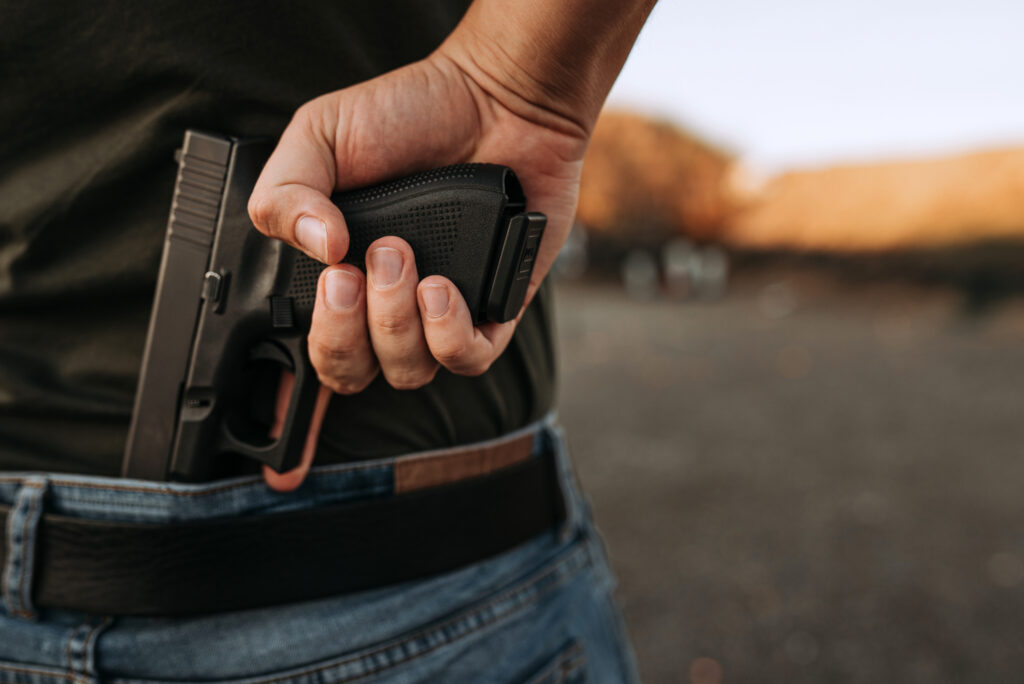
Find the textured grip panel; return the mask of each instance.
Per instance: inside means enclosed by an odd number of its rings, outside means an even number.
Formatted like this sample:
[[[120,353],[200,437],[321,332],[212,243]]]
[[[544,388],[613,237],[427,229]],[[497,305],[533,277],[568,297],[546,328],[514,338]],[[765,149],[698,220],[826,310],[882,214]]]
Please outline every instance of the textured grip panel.
[[[458,164],[416,173],[396,180],[365,188],[337,194],[334,199],[340,205],[352,205],[365,203],[381,199],[425,185],[432,183],[460,179],[472,180],[476,174],[477,164]]]
[[[410,244],[416,257],[419,276],[444,273],[448,270],[459,235],[459,225],[463,212],[462,203],[457,200],[439,202],[426,201],[400,213],[380,213],[362,217],[354,215],[348,223],[350,239],[349,251],[345,261],[365,270],[365,255],[370,243],[383,236],[394,235],[402,238]]]
[[[285,296],[292,298],[298,307],[311,309],[315,302],[319,275],[326,266],[322,263],[313,259],[300,252],[296,252],[292,274],[292,278]]]

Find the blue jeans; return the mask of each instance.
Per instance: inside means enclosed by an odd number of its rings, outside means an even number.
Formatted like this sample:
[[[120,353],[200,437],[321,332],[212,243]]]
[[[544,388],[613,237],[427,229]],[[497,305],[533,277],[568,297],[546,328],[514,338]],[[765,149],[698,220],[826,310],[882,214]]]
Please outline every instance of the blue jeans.
[[[635,666],[619,615],[610,595],[614,581],[585,503],[575,483],[561,432],[548,422],[528,428],[537,431],[535,450],[555,450],[569,515],[561,529],[552,530],[515,549],[454,572],[386,588],[277,607],[186,618],[113,617],[34,607],[30,599],[36,525],[42,511],[84,518],[157,523],[268,513],[307,508],[391,492],[393,459],[316,468],[297,493],[274,493],[256,476],[195,486],[48,474],[8,474],[0,477],[0,502],[11,506],[0,618],[0,682],[71,684],[190,681],[280,684],[351,682],[471,682],[476,683],[635,682]]]

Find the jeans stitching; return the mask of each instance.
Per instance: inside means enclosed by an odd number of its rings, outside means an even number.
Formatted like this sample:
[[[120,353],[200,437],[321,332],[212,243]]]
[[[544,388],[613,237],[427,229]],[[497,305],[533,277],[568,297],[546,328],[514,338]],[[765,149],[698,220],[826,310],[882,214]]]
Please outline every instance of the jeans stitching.
[[[535,603],[542,597],[561,586],[572,575],[590,565],[593,559],[586,546],[579,546],[571,551],[569,555],[538,574],[504,591],[487,601],[438,624],[433,624],[403,638],[385,643],[370,651],[360,653],[314,667],[291,672],[287,674],[265,678],[222,680],[239,684],[282,684],[369,659],[393,649],[397,649],[430,635],[440,633],[452,625],[470,621],[474,618],[486,613],[498,603],[528,591],[549,577],[563,571],[567,574],[548,587],[538,590],[537,594],[509,608],[508,613],[491,616],[461,635],[451,637],[445,636],[442,641],[414,654],[406,655],[358,674],[335,680],[336,684],[352,682],[407,663],[476,633],[503,618],[507,618]],[[136,680],[114,679],[111,684],[161,684],[160,680]]]
[[[55,479],[50,480],[51,485],[66,487],[73,489],[77,488],[139,493],[180,497],[201,497],[247,487],[252,488],[266,486],[261,478],[227,484],[213,488],[194,491],[180,491],[161,487],[149,488],[111,483],[104,484]],[[312,474],[313,476],[343,472],[355,472],[378,468],[383,469],[389,464],[383,461],[379,463],[372,463],[347,466],[343,471],[329,471],[323,470]],[[17,483],[22,482],[20,478],[0,478],[0,483]]]
[[[16,514],[23,510],[22,500],[19,496],[9,511],[7,521],[7,552],[6,561],[2,579],[3,584],[2,591],[6,603],[12,615],[16,617],[30,617],[31,613],[22,609],[21,600],[22,590],[21,586],[24,582],[26,571],[25,562],[15,553],[16,525]],[[27,532],[29,518],[27,516],[22,527],[21,545],[24,546],[24,538]],[[40,488],[41,482],[22,482],[22,487]],[[16,561],[20,561],[20,573],[17,578],[13,578],[14,566]],[[12,580],[19,584],[17,594],[13,591],[11,586]],[[34,507],[35,498],[31,500]]]
[[[2,591],[4,598],[8,608],[12,613],[16,612],[16,608],[13,604],[10,589],[11,575],[13,568],[15,558],[14,549],[14,537],[15,515],[16,508],[12,508],[8,513],[7,524],[6,557],[2,580],[3,584]]]
[[[89,657],[89,650],[91,643],[101,630],[108,626],[112,621],[111,616],[106,616],[96,624],[86,637],[82,647],[82,668],[87,676],[91,677],[95,675],[94,669]]]
[[[19,600],[22,617],[30,617],[34,612],[30,609],[31,603],[28,594],[31,585],[30,578],[32,567],[29,555],[34,549],[34,544],[29,542],[29,527],[41,496],[40,492],[32,492],[29,509],[23,523],[21,543],[22,552],[21,573],[19,587]],[[38,489],[42,486],[35,483],[26,483],[26,485]]]
[[[563,663],[563,667],[560,673],[559,683],[567,680],[572,675],[583,670],[586,666],[587,661],[585,654],[581,654],[575,659],[569,660]]]
[[[102,499],[83,497],[68,493],[62,493],[61,498],[77,504],[93,504],[116,508],[154,509],[154,505],[145,503],[126,501],[113,502]],[[350,495],[346,494],[349,498],[344,499],[341,503],[369,496],[390,493],[392,488],[388,485],[375,486],[371,489],[362,490],[354,495]],[[271,505],[283,502],[270,502]],[[215,493],[223,493],[219,491]],[[199,496],[198,492],[195,496]]]
[[[75,678],[71,674],[43,669],[37,669],[20,666],[14,666],[0,663],[0,671],[39,676],[57,677],[66,680],[71,680]]]
[[[557,671],[559,675],[558,679],[552,680],[552,684],[557,684],[564,681],[566,677],[584,666],[586,662],[586,654],[580,642],[575,641],[569,646],[556,656],[555,660],[529,680],[526,684],[540,684],[553,673]]]
[[[87,621],[78,625],[69,636],[65,650],[66,662],[68,671],[73,673],[75,669],[74,665],[72,649],[78,633],[89,626],[89,622]]]

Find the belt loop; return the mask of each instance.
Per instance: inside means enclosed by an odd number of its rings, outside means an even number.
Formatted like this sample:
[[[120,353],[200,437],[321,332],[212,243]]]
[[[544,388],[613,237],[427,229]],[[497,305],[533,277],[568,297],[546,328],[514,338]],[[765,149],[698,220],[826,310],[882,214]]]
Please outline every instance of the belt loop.
[[[38,524],[42,514],[44,497],[49,482],[45,477],[33,476],[23,480],[7,517],[7,538],[6,561],[2,575],[2,591],[5,604],[10,615],[27,619],[35,619],[36,615],[32,599],[32,580]]]
[[[74,684],[88,684],[97,681],[96,672],[96,654],[99,638],[106,629],[112,624],[113,619],[110,615],[99,618],[91,615],[86,621],[73,631],[65,648],[68,669]]]

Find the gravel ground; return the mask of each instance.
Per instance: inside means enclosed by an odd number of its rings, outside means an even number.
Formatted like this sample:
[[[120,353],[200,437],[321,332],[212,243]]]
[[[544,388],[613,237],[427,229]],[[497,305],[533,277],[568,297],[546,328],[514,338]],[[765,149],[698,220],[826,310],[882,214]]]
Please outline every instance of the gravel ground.
[[[1024,675],[1024,298],[1009,299],[981,317],[966,315],[958,292],[896,284],[843,285],[817,275],[764,273],[733,282],[726,297],[716,302],[635,302],[611,284],[562,283],[558,294],[561,355],[560,414],[569,434],[578,469],[620,580],[619,595],[645,683],[798,682],[1012,682]]]

